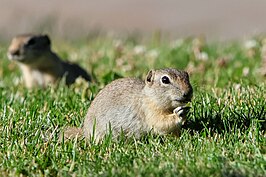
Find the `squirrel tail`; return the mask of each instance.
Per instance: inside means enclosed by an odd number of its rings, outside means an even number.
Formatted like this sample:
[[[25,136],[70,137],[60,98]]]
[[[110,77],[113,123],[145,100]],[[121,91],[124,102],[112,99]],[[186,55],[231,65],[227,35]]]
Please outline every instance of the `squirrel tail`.
[[[83,137],[83,133],[82,128],[72,127],[68,127],[60,133],[59,140],[61,142],[66,141],[77,138],[79,139]]]

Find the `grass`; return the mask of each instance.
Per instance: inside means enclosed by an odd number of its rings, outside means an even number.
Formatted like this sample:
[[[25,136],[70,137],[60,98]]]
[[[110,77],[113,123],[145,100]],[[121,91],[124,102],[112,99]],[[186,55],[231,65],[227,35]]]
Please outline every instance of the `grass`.
[[[2,43],[0,50],[0,88],[1,92],[0,105],[0,171],[1,176],[178,176],[265,176],[266,172],[266,113],[265,108],[266,104],[265,79],[259,75],[257,71],[260,65],[260,51],[262,47],[260,38],[250,39],[257,44],[249,48],[245,48],[243,42],[213,43],[206,43],[199,39],[188,38],[175,41],[164,41],[156,38],[149,41],[141,42],[133,38],[123,39],[114,39],[106,37],[100,37],[77,42],[54,41],[53,48],[60,56],[79,63],[94,75],[96,82],[88,87],[84,84],[76,84],[70,87],[61,85],[43,90],[39,89],[29,90],[24,87],[20,78],[21,74],[17,66],[6,58],[7,43]],[[96,144],[87,140],[77,140],[61,143],[57,141],[59,132],[67,126],[74,126],[81,127],[87,110],[92,100],[100,89],[113,80],[120,77],[138,77],[143,78],[150,68],[163,68],[170,67],[191,70],[191,82],[194,88],[194,97],[188,119],[183,127],[182,136],[178,139],[168,135],[162,136],[148,135],[139,139],[121,137],[118,141],[113,141],[107,137],[102,143]]]

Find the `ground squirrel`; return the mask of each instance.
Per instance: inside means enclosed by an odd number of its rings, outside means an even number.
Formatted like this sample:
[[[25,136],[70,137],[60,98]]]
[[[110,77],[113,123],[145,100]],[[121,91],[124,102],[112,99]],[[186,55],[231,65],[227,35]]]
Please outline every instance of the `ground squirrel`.
[[[123,131],[124,135],[128,136],[133,135],[137,137],[150,131],[160,134],[166,134],[170,133],[179,136],[181,126],[185,120],[188,110],[187,103],[190,102],[193,94],[193,90],[189,80],[189,76],[187,72],[168,68],[169,69],[154,70],[150,70],[147,75],[145,81],[139,79],[127,78],[118,79],[112,82],[100,91],[91,104],[88,110],[82,129],[76,128],[70,128],[65,130],[64,135],[65,139],[83,134],[87,138],[94,136],[98,140],[102,139],[109,131],[111,127],[111,130],[113,137],[117,137]]]
[[[21,69],[23,74],[26,87],[31,88],[38,85],[39,86],[46,87],[50,83],[54,83],[60,78],[64,77],[67,85],[74,83],[76,78],[81,77],[90,82],[91,78],[86,71],[76,64],[64,61],[59,58],[51,49],[51,41],[47,35],[37,34],[38,35],[30,34],[22,34],[24,35],[19,35],[13,38],[11,43],[9,47],[7,55],[10,60],[16,61],[19,65]]]

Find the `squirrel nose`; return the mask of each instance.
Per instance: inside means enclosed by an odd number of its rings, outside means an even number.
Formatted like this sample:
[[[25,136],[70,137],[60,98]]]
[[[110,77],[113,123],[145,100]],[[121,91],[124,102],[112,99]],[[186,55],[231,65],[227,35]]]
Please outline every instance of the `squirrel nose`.
[[[20,51],[18,50],[13,50],[15,51],[11,51],[10,54],[16,56],[20,54]]]
[[[191,101],[193,95],[193,91],[194,90],[190,89],[189,90],[183,93],[183,96],[185,100],[190,101]]]

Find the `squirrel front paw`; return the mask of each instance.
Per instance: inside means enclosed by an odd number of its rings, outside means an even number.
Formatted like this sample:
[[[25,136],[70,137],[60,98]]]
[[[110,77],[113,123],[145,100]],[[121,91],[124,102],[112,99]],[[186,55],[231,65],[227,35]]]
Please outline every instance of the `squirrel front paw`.
[[[182,106],[175,108],[173,112],[175,112],[173,113],[182,118],[185,118],[187,114],[189,111],[190,107],[185,106]]]
[[[174,111],[173,111],[176,116],[177,114],[176,124],[180,126],[183,125],[186,120],[187,113],[189,112],[190,107],[182,106],[175,108]]]

